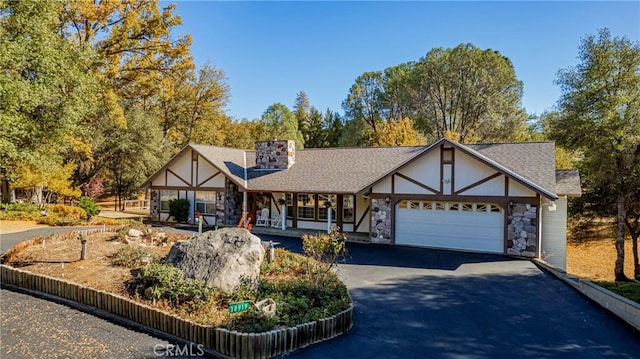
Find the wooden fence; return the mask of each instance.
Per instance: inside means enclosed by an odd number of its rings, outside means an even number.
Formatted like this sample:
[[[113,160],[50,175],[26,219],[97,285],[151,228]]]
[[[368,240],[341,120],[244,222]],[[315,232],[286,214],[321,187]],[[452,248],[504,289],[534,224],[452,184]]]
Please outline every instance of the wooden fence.
[[[236,358],[267,358],[288,353],[315,343],[336,337],[350,330],[353,326],[353,306],[333,316],[293,327],[283,328],[260,333],[245,333],[209,326],[204,326],[121,296],[51,277],[32,273],[2,264],[0,268],[0,279],[2,283],[63,298],[105,311],[196,344],[200,344],[220,354]]]

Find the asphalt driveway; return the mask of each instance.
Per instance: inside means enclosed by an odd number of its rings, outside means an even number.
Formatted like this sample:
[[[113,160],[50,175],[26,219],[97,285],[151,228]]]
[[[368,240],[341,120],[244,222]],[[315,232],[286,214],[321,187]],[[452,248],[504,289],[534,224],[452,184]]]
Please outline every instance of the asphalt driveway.
[[[297,358],[549,358],[561,357],[592,358],[640,358],[640,335],[622,322],[590,302],[568,286],[527,261],[500,256],[392,246],[348,244],[350,255],[345,264],[341,264],[338,273],[347,285],[355,305],[356,326],[349,334],[293,353],[286,357]],[[43,348],[63,356],[75,357],[83,352],[112,357],[154,357],[150,350],[156,345],[167,345],[166,341],[114,325],[108,321],[44,300],[2,290],[0,317],[2,324],[2,357],[28,357],[28,353],[44,353]],[[301,240],[293,238],[272,237],[264,235],[261,239],[278,241],[281,247],[301,252]],[[37,232],[0,238],[3,249],[7,246]],[[35,320],[15,321],[30,315]],[[50,323],[59,335],[52,336]],[[76,340],[85,346],[71,344]],[[78,323],[86,323],[85,329]]]
[[[595,358],[609,357],[640,358],[640,335],[553,276],[541,270],[529,261],[500,256],[415,248],[350,244],[350,257],[339,269],[339,274],[348,286],[355,305],[356,328],[348,335],[292,353],[291,358],[552,358],[558,357]],[[300,250],[300,240],[277,238],[283,247]]]

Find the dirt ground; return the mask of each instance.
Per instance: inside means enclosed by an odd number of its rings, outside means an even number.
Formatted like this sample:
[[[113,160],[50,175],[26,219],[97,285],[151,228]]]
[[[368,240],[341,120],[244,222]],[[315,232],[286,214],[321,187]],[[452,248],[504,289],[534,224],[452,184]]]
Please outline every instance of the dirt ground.
[[[615,247],[615,241],[612,239],[603,239],[599,240],[592,240],[581,243],[571,242],[567,244],[567,273],[592,280],[612,281],[615,279],[614,274],[614,266],[617,255]],[[625,274],[629,277],[633,277],[633,256],[631,239],[625,242]]]
[[[34,221],[16,221],[0,220],[0,235],[3,234],[14,233],[36,228],[41,228],[50,227],[47,225],[39,224]]]
[[[173,242],[178,239],[186,239],[186,236],[168,234],[168,244],[164,246],[158,246],[156,241],[153,246],[149,240],[132,241],[129,245],[114,239],[115,233],[98,233],[87,236],[87,257],[84,261],[80,261],[81,243],[77,238],[65,239],[49,239],[27,247],[7,259],[13,265],[29,271],[59,278],[64,278],[70,281],[93,287],[99,289],[124,294],[125,289],[123,283],[132,276],[130,269],[112,265],[109,257],[125,246],[139,246],[151,253],[162,256],[167,254]]]

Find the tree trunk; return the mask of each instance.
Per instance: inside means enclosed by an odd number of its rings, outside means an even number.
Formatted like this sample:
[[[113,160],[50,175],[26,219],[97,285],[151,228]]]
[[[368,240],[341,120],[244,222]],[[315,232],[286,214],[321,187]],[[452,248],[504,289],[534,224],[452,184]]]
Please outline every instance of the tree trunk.
[[[8,180],[4,178],[2,178],[0,184],[0,191],[2,195],[1,202],[6,203],[11,203],[12,201],[11,194],[13,190],[11,188]]]
[[[619,192],[617,200],[617,236],[615,245],[617,253],[617,258],[615,262],[615,267],[614,271],[615,275],[615,281],[629,281],[629,278],[625,276],[624,271],[624,255],[625,257],[624,248],[625,230],[626,208],[625,199],[623,194]]]
[[[640,263],[638,249],[638,241],[639,233],[632,233],[632,243],[634,262],[634,278],[639,281],[640,281]]]

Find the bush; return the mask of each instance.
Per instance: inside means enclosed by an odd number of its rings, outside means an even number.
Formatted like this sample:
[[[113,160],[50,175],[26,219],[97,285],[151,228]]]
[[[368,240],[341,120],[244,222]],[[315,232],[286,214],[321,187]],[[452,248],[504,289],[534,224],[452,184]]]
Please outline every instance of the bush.
[[[39,206],[32,204],[8,203],[0,203],[0,220],[38,220],[41,216]]]
[[[111,262],[113,265],[131,268],[137,268],[142,266],[146,264],[157,262],[159,261],[159,257],[153,254],[149,253],[142,248],[138,248],[130,246],[126,246],[121,248],[115,253],[110,256]]]
[[[37,219],[38,223],[56,226],[76,225],[82,223],[87,217],[85,210],[78,207],[59,204],[55,204],[46,206],[47,215]]]
[[[344,258],[347,254],[346,245],[346,234],[340,232],[338,228],[334,227],[330,234],[320,233],[315,236],[305,234],[302,236],[303,246],[303,251],[313,261],[307,261],[307,268],[306,273],[310,282],[314,284],[317,288],[321,288],[331,281],[331,270],[337,263],[340,258]]]
[[[190,202],[188,199],[173,199],[169,201],[169,210],[170,216],[174,218],[177,222],[182,223],[187,222],[189,216],[189,212]]]
[[[157,263],[153,263],[142,268],[135,280],[134,284],[138,293],[142,295],[147,288],[152,287],[151,293],[154,299],[164,299],[176,305],[186,305],[193,309],[199,308],[207,301],[214,291],[208,287],[204,281],[185,278],[181,270],[170,265]]]
[[[81,197],[80,198],[77,207],[81,208],[85,211],[87,216],[90,218],[100,213],[100,209],[98,205],[89,197],[85,196]]]

